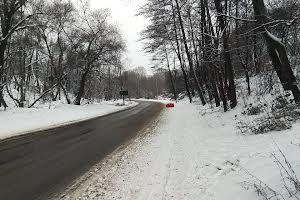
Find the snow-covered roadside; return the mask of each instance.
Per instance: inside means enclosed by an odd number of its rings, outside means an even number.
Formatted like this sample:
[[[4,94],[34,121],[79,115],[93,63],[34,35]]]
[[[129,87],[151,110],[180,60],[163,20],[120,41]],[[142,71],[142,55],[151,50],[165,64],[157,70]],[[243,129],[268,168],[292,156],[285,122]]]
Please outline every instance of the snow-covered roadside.
[[[152,99],[149,99],[141,98],[139,99],[133,99],[131,100],[143,101],[158,102],[165,104],[173,102],[172,103],[174,103],[174,102],[175,101],[167,98]]]
[[[40,106],[37,108],[9,108],[5,111],[0,111],[0,122],[1,126],[0,133],[0,140],[16,136],[25,134],[30,132],[48,129],[53,128],[86,120],[105,115],[132,107],[136,106],[138,103],[133,101],[127,102],[123,107],[121,101],[110,101],[98,103],[79,106],[65,104],[58,101],[49,105]]]
[[[295,125],[292,130],[261,135],[246,136],[238,135],[235,129],[235,118],[239,117],[240,110],[238,109],[227,113],[213,112],[209,109],[205,110],[199,106],[189,104],[185,102],[179,102],[174,109],[170,109],[163,113],[159,121],[147,130],[145,135],[134,140],[131,144],[117,151],[110,157],[96,166],[79,181],[56,199],[71,200],[100,200],[122,199],[126,200],[133,199],[150,200],[171,199],[180,200],[184,199],[189,200],[201,199],[206,200],[229,200],[236,199],[251,200],[260,199],[252,188],[245,189],[246,185],[243,181],[253,182],[252,177],[244,172],[248,171],[275,190],[284,194],[279,170],[270,154],[274,152],[278,154],[277,144],[285,154],[298,174],[300,169],[299,146],[295,145],[300,143],[300,124]]]

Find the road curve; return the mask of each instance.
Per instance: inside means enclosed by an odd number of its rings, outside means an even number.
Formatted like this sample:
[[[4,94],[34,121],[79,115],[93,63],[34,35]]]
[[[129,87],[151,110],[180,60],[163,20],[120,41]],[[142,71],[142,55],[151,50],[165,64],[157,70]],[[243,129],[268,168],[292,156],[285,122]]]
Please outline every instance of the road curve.
[[[149,102],[139,102],[139,105],[130,109],[87,121],[50,130],[29,134],[27,135],[0,141],[0,199],[7,200],[25,200],[44,199],[48,195],[57,191],[83,173],[92,165],[99,161],[106,155],[115,149],[130,138],[136,135],[139,131],[153,120],[163,110],[163,105],[159,103]]]

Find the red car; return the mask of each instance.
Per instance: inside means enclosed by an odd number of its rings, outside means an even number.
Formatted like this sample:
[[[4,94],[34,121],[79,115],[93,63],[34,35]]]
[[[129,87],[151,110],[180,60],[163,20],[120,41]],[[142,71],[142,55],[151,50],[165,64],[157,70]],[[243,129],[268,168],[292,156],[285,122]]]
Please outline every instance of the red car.
[[[169,108],[174,108],[175,106],[175,104],[173,103],[170,103],[166,104],[166,107]]]

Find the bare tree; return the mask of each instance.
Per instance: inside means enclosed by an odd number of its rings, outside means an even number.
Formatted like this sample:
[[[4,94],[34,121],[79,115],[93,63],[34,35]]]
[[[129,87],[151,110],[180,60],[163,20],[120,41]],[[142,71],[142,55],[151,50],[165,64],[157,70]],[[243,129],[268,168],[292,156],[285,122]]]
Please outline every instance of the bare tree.
[[[0,5],[1,32],[0,41],[0,106],[2,106],[3,105],[6,109],[7,105],[3,97],[3,91],[4,87],[8,81],[6,75],[7,68],[5,66],[5,56],[8,46],[8,42],[12,35],[17,31],[28,28],[30,26],[28,25],[24,25],[26,21],[30,18],[34,16],[34,14],[29,14],[21,18],[17,18],[16,16],[18,11],[25,5],[26,1],[27,0],[3,0]]]

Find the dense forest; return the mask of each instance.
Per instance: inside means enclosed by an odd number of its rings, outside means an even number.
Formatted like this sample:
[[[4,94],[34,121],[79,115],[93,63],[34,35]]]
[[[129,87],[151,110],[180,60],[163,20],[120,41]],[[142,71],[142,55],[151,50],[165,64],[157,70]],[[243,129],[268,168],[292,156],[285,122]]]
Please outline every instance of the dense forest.
[[[12,100],[17,107],[33,107],[38,101],[55,101],[63,99],[70,104],[80,105],[83,100],[93,101],[102,99],[109,100],[119,98],[119,90],[128,89],[131,97],[154,98],[163,95],[178,99],[178,97],[187,96],[190,102],[199,98],[203,105],[209,103],[224,107],[224,111],[238,106],[238,83],[243,82],[248,95],[254,94],[251,81],[254,77],[263,76],[261,85],[266,93],[271,93],[275,82],[279,81],[283,89],[292,93],[295,102],[300,102],[300,93],[297,83],[297,73],[299,64],[300,40],[299,34],[300,2],[296,0],[276,0],[272,1],[254,0],[148,0],[138,13],[149,19],[150,25],[140,34],[147,52],[153,55],[153,74],[148,76],[144,66],[129,70],[124,68],[123,56],[126,52],[126,45],[117,26],[111,23],[109,11],[104,9],[98,10],[90,9],[88,1],[38,0],[3,0],[0,7],[1,27],[0,54],[0,106],[6,108],[8,99]]]
[[[153,78],[147,77],[144,71],[137,69],[126,71],[123,66],[122,57],[126,50],[126,45],[117,26],[109,22],[110,17],[109,10],[104,9],[98,10],[91,10],[88,1],[77,1],[73,2],[60,0],[3,0],[0,5],[1,28],[0,47],[0,106],[5,108],[8,106],[7,102],[12,100],[17,107],[33,107],[38,101],[55,101],[63,99],[70,104],[80,105],[83,99],[91,101],[102,99],[109,100],[119,98],[119,90],[127,87],[133,92],[131,96],[136,97],[148,96],[155,97],[153,93],[145,94],[146,88],[155,83],[162,82],[159,74]],[[144,83],[153,81],[146,87]],[[160,94],[162,90],[155,89]]]
[[[272,1],[256,0],[148,0],[146,6],[140,10],[140,14],[144,15],[150,20],[150,24],[142,34],[148,52],[153,54],[154,58],[164,64],[169,75],[170,89],[175,99],[179,93],[184,92],[192,103],[194,97],[199,97],[203,105],[213,103],[218,107],[223,105],[224,111],[237,106],[238,100],[237,82],[241,82],[247,86],[242,89],[247,90],[247,95],[251,95],[252,91],[258,88],[252,88],[251,81],[254,77],[263,76],[259,87],[263,87],[263,93],[271,93],[274,85],[278,80],[283,90],[291,92],[296,103],[300,103],[300,92],[297,84],[296,75],[299,64],[300,40],[299,36],[300,14],[300,2],[296,0],[276,0]]]

